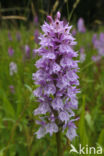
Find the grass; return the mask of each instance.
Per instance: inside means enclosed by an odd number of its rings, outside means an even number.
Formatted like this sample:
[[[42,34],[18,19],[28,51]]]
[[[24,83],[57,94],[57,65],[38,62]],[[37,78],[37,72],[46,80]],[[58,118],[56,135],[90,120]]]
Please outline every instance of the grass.
[[[16,39],[16,33],[18,30],[14,29],[10,30],[13,40],[11,41],[8,40],[8,30],[2,29],[0,31],[0,156],[56,156],[56,149],[55,134],[51,137],[48,135],[41,139],[39,141],[34,134],[38,128],[34,121],[38,118],[33,116],[33,112],[37,105],[33,96],[32,93],[36,86],[33,83],[32,79],[32,75],[36,70],[34,65],[37,58],[32,56],[33,49],[38,47],[32,39],[34,32],[34,27],[28,30],[24,27],[21,27],[19,31],[20,31],[22,39],[19,43]],[[79,108],[76,112],[76,116],[80,116],[80,120],[76,122],[78,137],[71,143],[78,149],[80,144],[83,146],[93,146],[97,148],[97,144],[101,145],[104,151],[104,62],[104,58],[102,58],[100,62],[96,63],[92,62],[91,59],[92,55],[97,53],[92,44],[92,39],[93,31],[88,31],[84,34],[77,34],[76,38],[78,43],[76,47],[75,47],[77,51],[81,47],[85,47],[86,59],[83,63],[79,63],[80,71],[79,73],[81,93],[78,96],[79,104]],[[64,136],[64,134],[62,134],[63,149],[65,149],[64,156],[77,156],[78,154],[73,153],[69,154],[70,148],[70,143]],[[17,64],[18,70],[17,74],[10,76],[9,73],[9,63],[12,61]],[[27,44],[31,47],[31,59],[24,59],[24,53],[23,46]],[[12,47],[15,51],[13,56],[11,57],[8,56],[8,47]],[[15,93],[14,94],[10,92],[10,85],[14,86]],[[103,28],[97,32],[99,34],[103,29]],[[91,155],[90,153],[86,155]]]

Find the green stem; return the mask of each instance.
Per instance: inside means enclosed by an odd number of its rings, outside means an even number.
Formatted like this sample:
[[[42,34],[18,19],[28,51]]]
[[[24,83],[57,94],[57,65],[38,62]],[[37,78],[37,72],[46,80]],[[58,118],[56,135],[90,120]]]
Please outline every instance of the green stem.
[[[57,156],[62,156],[61,145],[61,131],[60,131],[56,133],[56,137],[57,149]]]

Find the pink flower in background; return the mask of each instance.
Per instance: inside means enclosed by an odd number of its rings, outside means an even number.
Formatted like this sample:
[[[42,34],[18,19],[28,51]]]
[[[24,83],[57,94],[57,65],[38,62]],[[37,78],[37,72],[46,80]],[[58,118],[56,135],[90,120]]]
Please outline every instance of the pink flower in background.
[[[72,31],[72,35],[75,36],[76,36],[77,32],[78,31],[74,28]]]
[[[18,33],[17,31],[16,36],[17,41],[20,41],[21,39],[21,35],[19,31]]]
[[[98,48],[97,48],[100,56],[104,56],[104,33],[100,33],[99,41],[99,45]]]
[[[86,31],[85,24],[84,23],[84,19],[83,18],[79,18],[77,25],[78,31],[82,33],[85,33]]]
[[[101,56],[97,55],[99,56],[92,56],[92,61],[97,62],[101,59]]]
[[[100,38],[99,36],[100,41],[104,43],[104,33],[100,33]]]
[[[39,43],[39,30],[37,28],[34,33],[34,39],[37,44]]]
[[[28,60],[30,57],[30,49],[29,45],[25,45],[25,56]]]
[[[80,49],[80,62],[83,63],[84,62],[86,57],[85,50],[82,46]]]
[[[8,37],[9,41],[12,41],[12,37],[10,32],[8,32]]]
[[[94,34],[92,38],[92,41],[94,48],[98,48],[99,46],[99,40],[97,38],[97,34]]]
[[[14,86],[12,85],[10,85],[9,88],[11,93],[14,94],[15,92]]]
[[[34,18],[34,22],[36,26],[39,24],[38,18],[37,14]]]
[[[100,33],[99,39],[98,39],[96,34],[93,35],[92,42],[94,46],[95,49],[97,49],[98,53],[97,55],[92,57],[92,60],[95,62],[99,61],[104,55],[104,33]]]
[[[93,45],[94,45],[97,39],[97,34],[94,34],[92,38],[92,41]]]
[[[13,56],[14,52],[13,48],[9,47],[8,50],[8,52],[9,56]]]

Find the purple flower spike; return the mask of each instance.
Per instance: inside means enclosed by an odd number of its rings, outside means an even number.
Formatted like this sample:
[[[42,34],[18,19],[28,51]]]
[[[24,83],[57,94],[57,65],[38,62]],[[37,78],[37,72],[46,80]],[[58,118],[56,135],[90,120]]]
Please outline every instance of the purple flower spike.
[[[48,133],[51,135],[54,133],[56,133],[61,130],[66,132],[66,136],[71,140],[75,138],[76,135],[77,137],[76,131],[76,127],[74,123],[76,119],[72,119],[72,117],[74,118],[75,114],[74,114],[73,110],[78,108],[78,102],[76,94],[79,93],[79,89],[76,88],[79,84],[77,73],[78,69],[79,69],[78,65],[78,61],[74,59],[79,55],[73,50],[73,46],[76,45],[75,38],[71,35],[70,31],[71,27],[66,22],[66,25],[64,21],[60,21],[60,17],[62,15],[58,12],[54,21],[52,17],[48,16],[49,21],[49,25],[46,21],[42,26],[43,35],[42,33],[39,38],[40,40],[39,45],[40,43],[40,48],[34,50],[34,53],[39,55],[40,59],[37,61],[35,65],[38,69],[36,73],[33,73],[33,79],[35,84],[40,86],[33,92],[34,95],[37,99],[39,103],[39,107],[35,109],[34,114],[35,115],[41,115],[41,116],[37,122],[38,125],[40,125],[40,129],[36,132],[37,138],[41,138],[42,137]]]
[[[34,18],[34,22],[36,26],[39,24],[38,18],[37,14]]]
[[[94,34],[92,38],[92,42],[95,46],[95,43],[97,39],[97,34]]]
[[[17,41],[20,41],[21,39],[21,35],[19,31],[18,33],[17,31],[16,36]]]
[[[96,62],[100,61],[101,57],[102,56],[92,56],[92,61]]]
[[[104,42],[104,33],[100,33],[100,41],[103,42]]]
[[[34,39],[37,44],[39,43],[39,31],[40,30],[36,29],[34,35],[35,39]]]
[[[72,35],[75,37],[77,33],[76,29],[74,28],[72,31]]]
[[[30,57],[30,47],[27,45],[25,45],[25,56],[28,60]]]
[[[95,35],[94,33],[92,40],[94,48],[98,50],[98,55],[92,57],[92,60],[95,62],[99,61],[101,58],[102,57],[104,56],[104,33],[100,33],[100,36],[98,40],[96,33]]]
[[[13,56],[14,52],[14,50],[10,47],[9,46],[8,51],[9,56]]]
[[[86,32],[86,28],[85,27],[83,18],[80,18],[78,21],[77,25],[78,29],[79,32],[84,33]]]

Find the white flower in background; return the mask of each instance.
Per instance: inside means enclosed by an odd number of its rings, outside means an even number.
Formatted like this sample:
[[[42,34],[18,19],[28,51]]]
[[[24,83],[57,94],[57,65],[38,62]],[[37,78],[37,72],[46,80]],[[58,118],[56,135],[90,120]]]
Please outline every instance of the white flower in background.
[[[12,77],[14,73],[17,73],[17,64],[13,62],[12,62],[9,64],[10,74]]]

